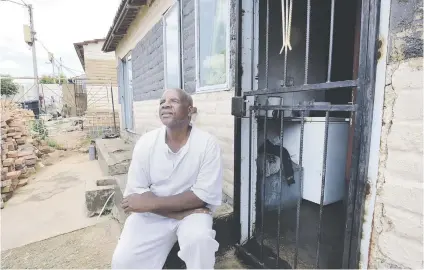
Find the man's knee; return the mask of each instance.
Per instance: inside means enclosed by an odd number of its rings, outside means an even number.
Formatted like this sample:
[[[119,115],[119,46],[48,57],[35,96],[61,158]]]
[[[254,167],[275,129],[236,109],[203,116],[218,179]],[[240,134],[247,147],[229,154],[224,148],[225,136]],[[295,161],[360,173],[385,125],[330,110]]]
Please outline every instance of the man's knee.
[[[215,231],[210,228],[194,228],[190,231],[185,231],[179,235],[178,239],[180,247],[180,251],[178,252],[178,256],[186,263],[187,269],[200,268],[213,268],[215,261],[215,253],[218,249],[219,245],[215,238]]]
[[[204,250],[217,251],[219,245],[215,238],[215,231],[210,228],[199,228],[194,228],[189,231],[185,231],[179,235],[178,240],[181,250],[188,249],[192,250],[195,249]]]
[[[194,229],[190,232],[181,235],[182,238],[184,238],[184,242],[186,242],[190,244],[202,243],[206,241],[215,241],[215,231],[210,228],[206,228],[202,229],[198,228],[199,229]]]

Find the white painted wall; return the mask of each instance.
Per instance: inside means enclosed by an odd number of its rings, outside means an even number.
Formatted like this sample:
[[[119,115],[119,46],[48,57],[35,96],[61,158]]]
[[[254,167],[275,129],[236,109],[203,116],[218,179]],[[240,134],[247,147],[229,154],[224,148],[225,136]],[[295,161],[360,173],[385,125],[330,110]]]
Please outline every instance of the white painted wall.
[[[86,45],[84,45],[84,57],[85,59],[104,60],[114,60],[115,56],[114,52],[110,52],[106,53],[101,50],[104,42],[99,42],[95,43],[90,43]]]
[[[423,140],[423,58],[415,58],[388,66],[386,82],[380,148],[380,156],[375,208],[374,213],[372,238],[370,246],[370,259],[368,267],[373,268],[407,268],[424,269],[423,253]]]

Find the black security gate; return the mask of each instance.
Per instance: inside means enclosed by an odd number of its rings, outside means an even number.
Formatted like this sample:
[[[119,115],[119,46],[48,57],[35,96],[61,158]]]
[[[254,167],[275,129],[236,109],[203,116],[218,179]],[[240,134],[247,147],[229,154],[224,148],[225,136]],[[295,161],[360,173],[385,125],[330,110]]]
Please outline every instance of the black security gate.
[[[239,51],[236,89],[237,96],[233,100],[232,114],[236,116],[236,136],[241,140],[241,129],[248,128],[248,150],[241,150],[240,143],[236,143],[236,150],[248,152],[249,168],[240,167],[241,154],[236,152],[235,201],[241,203],[235,208],[240,216],[241,208],[247,208],[247,219],[240,218],[240,223],[247,222],[247,238],[238,245],[238,254],[258,267],[271,268],[358,268],[363,208],[367,185],[366,181],[374,89],[374,79],[377,50],[377,24],[379,1],[364,0],[350,1],[273,0],[249,1],[239,0],[239,50],[246,46],[246,21],[252,13],[251,40],[257,39],[257,46],[252,45],[252,50],[256,50],[257,61],[245,61],[245,57],[255,58]],[[241,197],[243,183],[237,182],[242,170],[248,170],[249,185],[244,184],[248,198],[242,204]],[[250,88],[243,87],[242,77],[252,75],[255,79]],[[249,69],[256,70],[257,74],[247,74]]]

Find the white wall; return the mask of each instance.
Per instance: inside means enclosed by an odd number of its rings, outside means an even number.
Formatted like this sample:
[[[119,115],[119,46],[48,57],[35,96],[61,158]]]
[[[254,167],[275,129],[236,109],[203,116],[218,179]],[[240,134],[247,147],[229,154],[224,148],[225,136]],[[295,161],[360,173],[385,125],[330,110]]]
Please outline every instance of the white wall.
[[[370,249],[370,268],[407,268],[420,269],[424,268],[423,257],[423,146],[423,58],[415,58],[388,66],[388,70],[385,94],[380,150],[380,161],[376,201],[374,213],[373,231]]]
[[[106,53],[101,50],[104,42],[100,42],[96,43],[90,43],[86,45],[84,45],[84,57],[85,59],[104,60],[114,60],[115,56],[114,52],[110,52]]]

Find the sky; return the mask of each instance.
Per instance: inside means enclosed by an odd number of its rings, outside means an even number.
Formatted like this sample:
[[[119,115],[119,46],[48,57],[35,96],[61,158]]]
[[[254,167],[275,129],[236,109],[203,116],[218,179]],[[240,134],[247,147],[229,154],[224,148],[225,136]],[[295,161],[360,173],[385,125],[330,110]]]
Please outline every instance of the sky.
[[[72,43],[93,39],[104,38],[107,34],[121,0],[23,0],[28,4],[32,4],[36,37],[41,41],[36,43],[38,73],[39,77],[43,75],[51,75],[53,71],[52,65],[48,60],[48,54],[40,42],[54,55],[56,59],[62,58],[63,65],[73,70],[62,69],[68,77],[82,74],[83,70]],[[8,74],[14,77],[28,76],[33,78],[33,65],[31,48],[24,42],[23,31],[23,24],[29,24],[28,8],[13,3],[0,0],[0,74]],[[57,66],[54,70],[57,74]],[[12,0],[18,2],[22,0]]]

